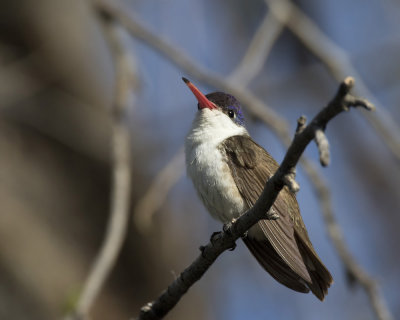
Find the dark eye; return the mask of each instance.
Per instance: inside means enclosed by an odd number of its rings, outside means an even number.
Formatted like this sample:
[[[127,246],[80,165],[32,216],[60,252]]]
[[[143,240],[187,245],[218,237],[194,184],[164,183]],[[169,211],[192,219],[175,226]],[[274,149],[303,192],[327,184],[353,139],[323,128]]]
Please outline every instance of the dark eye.
[[[235,114],[233,110],[228,110],[228,115],[230,118],[234,118]]]

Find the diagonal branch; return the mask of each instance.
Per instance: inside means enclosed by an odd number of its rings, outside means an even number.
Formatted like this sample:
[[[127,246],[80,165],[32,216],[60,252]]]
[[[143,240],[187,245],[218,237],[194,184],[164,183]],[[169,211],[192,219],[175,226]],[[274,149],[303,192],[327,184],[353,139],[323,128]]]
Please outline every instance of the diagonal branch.
[[[347,71],[356,76],[358,80],[358,85],[355,90],[356,94],[369,97],[373,97],[351,63],[349,58],[345,51],[338,46],[332,41],[293,3],[287,0],[280,1],[270,0],[265,0],[269,6],[271,11],[281,23],[286,25],[312,53],[324,63],[335,79],[340,79]],[[322,206],[322,211],[325,224],[329,235],[340,258],[348,273],[354,279],[361,285],[367,294],[377,318],[381,320],[389,320],[393,318],[389,310],[383,297],[379,292],[378,286],[376,282],[356,261],[348,249],[346,245],[340,228],[336,221],[332,208],[330,192],[326,184],[316,170],[315,166],[307,159],[303,159],[302,163],[303,167],[313,184],[314,189]],[[365,116],[388,146],[394,156],[400,161],[400,131],[383,108],[379,108],[377,114],[381,114],[381,118],[372,117],[368,114]],[[321,164],[325,164],[326,152],[329,156],[329,146],[320,134],[316,139],[317,144],[322,142],[326,143],[325,149],[319,147]],[[291,19],[287,19],[282,11],[286,9],[291,11]],[[375,98],[369,99],[376,104]]]
[[[279,193],[285,185],[285,178],[292,173],[306,147],[314,138],[316,129],[326,127],[327,123],[337,115],[351,107],[361,106],[373,111],[374,107],[366,101],[356,100],[360,104],[354,105],[355,100],[349,93],[355,81],[351,78],[346,78],[341,84],[339,89],[333,100],[315,116],[311,123],[302,130],[297,132],[280,166],[274,175],[268,180],[260,197],[253,207],[235,221],[225,227],[222,231],[211,237],[210,242],[205,246],[201,248],[201,253],[193,263],[181,273],[177,279],[154,301],[148,304],[142,308],[139,316],[139,320],[153,320],[162,318],[177,304],[180,299],[195,282],[199,280],[208,269],[223,252],[234,247],[235,241],[243,235],[250,228],[260,220],[266,218],[266,213],[270,209]]]
[[[372,117],[367,113],[363,113],[368,121],[372,126],[387,146],[400,165],[400,128],[393,120],[389,113],[385,108],[379,106],[377,100],[370,91],[360,75],[352,64],[350,58],[346,52],[322,32],[316,24],[301,11],[292,1],[284,0],[265,0],[271,11],[279,21],[289,29],[303,44],[312,54],[324,64],[335,79],[339,82],[347,74],[352,74],[358,83],[355,94],[366,97],[378,107],[376,114],[377,116]],[[287,20],[286,11],[290,11],[291,18]]]
[[[129,10],[124,9],[118,5],[110,3],[108,0],[94,0],[97,7],[100,11],[119,21],[134,37],[143,41],[165,57],[171,62],[198,80],[233,94],[245,105],[252,116],[256,117],[267,125],[282,141],[285,145],[289,145],[291,140],[287,122],[280,117],[260,100],[246,89],[240,86],[226,80],[212,72],[201,67],[187,56],[170,44],[147,29],[129,14]],[[324,219],[328,233],[345,267],[349,270],[357,271],[350,267],[350,262],[346,259],[347,255],[351,256],[344,242],[343,237],[338,237],[337,234],[341,234],[339,225],[336,222],[333,212],[329,188],[313,163],[304,156],[301,160],[301,164],[310,181],[322,209]],[[363,286],[369,297],[375,312],[379,319],[391,319],[390,313],[385,305],[383,297],[379,294],[375,284],[374,286]],[[363,270],[363,274],[369,279],[369,283],[374,283],[373,279]],[[351,274],[357,279],[359,273],[355,272]],[[340,249],[345,247],[346,254]],[[366,283],[360,277],[360,283]],[[361,266],[357,265],[358,269],[362,270]],[[286,10],[283,6],[280,10]],[[375,306],[381,306],[376,309]],[[355,261],[353,257],[351,261]]]
[[[267,13],[264,18],[261,24],[255,33],[241,61],[229,77],[230,81],[241,85],[245,87],[258,75],[271,51],[274,44],[283,30],[284,25],[276,19],[274,14]],[[287,19],[290,15],[290,11],[288,10],[282,15],[282,19]]]
[[[161,208],[165,201],[169,191],[178,181],[182,175],[185,162],[184,158],[185,158],[183,146],[182,146],[172,159],[162,168],[153,181],[151,185],[142,198],[138,202],[133,211],[133,219],[137,230],[143,233],[147,233],[151,228],[153,215]]]

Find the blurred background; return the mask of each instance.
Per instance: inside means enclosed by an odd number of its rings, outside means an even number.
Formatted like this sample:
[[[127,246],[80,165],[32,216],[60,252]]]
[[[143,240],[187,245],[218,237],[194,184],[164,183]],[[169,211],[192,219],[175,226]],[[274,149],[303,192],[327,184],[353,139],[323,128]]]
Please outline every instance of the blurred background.
[[[112,113],[115,87],[114,62],[102,20],[91,2],[75,0],[0,1],[0,319],[59,319],[73,309],[103,238],[110,209]],[[125,44],[133,61],[137,83],[135,97],[126,119],[131,137],[132,161],[131,219],[127,236],[117,263],[90,312],[93,319],[127,319],[137,315],[140,307],[157,296],[199,254],[198,247],[206,243],[213,232],[222,227],[206,213],[184,171],[183,162],[177,169],[177,179],[152,217],[146,231],[140,230],[133,216],[139,213],[135,209],[159,173],[178,153],[196,111],[196,101],[180,78],[186,76],[205,92],[218,90],[177,67],[151,47],[124,33]],[[333,208],[349,248],[356,259],[378,283],[395,320],[400,318],[400,232],[400,177],[399,162],[357,109],[332,121],[327,131],[332,153],[331,166],[320,171],[331,188]],[[299,167],[298,180],[301,186],[298,201],[314,247],[336,280],[323,304],[313,296],[296,293],[280,285],[261,269],[240,241],[235,251],[224,253],[204,276],[185,296],[166,319],[375,319],[366,295],[359,286],[349,286],[343,266],[326,233],[317,199],[303,170]],[[263,0],[214,0],[190,1],[184,0],[126,0],[125,5],[147,28],[206,68],[227,78],[237,67],[269,9]],[[307,1],[294,1],[323,33],[347,53],[356,71],[356,88],[361,79],[395,124],[400,122],[400,63],[400,5],[397,0]],[[284,28],[278,36],[266,61],[247,87],[290,123],[292,134],[300,114],[312,117],[336,92],[338,83],[328,68],[288,29]],[[263,146],[280,162],[286,149],[272,131],[254,117],[247,117],[247,127],[254,139]],[[318,153],[314,145],[310,145],[305,154],[317,163]]]

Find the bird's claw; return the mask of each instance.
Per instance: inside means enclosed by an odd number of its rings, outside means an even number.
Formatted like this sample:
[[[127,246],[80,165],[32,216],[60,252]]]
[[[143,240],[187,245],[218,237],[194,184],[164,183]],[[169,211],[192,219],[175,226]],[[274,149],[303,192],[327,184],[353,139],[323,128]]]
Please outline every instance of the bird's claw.
[[[274,210],[276,209],[270,208],[271,209],[267,212],[266,216],[268,220],[276,220],[280,218],[279,214]]]
[[[204,252],[206,248],[206,246],[200,246],[199,249],[201,252],[201,256],[202,254],[203,258],[205,257],[204,254]]]
[[[234,218],[229,222],[224,224],[223,227],[223,231],[229,234],[231,234],[231,229],[232,225],[236,222],[236,219]],[[237,246],[236,243],[233,243],[232,247],[228,249],[230,250],[228,251],[233,251],[236,247]]]
[[[210,242],[214,245],[214,243],[221,234],[221,232],[213,232],[213,233],[210,238]],[[200,248],[199,248],[204,258],[204,251],[206,247],[204,246],[200,246]],[[233,251],[236,247],[236,243],[235,243],[227,250]]]
[[[231,227],[232,227],[232,226],[236,221],[236,219],[234,218],[229,222],[224,224],[223,227],[223,231],[225,232],[229,232]]]
[[[213,243],[214,243],[217,238],[220,234],[220,232],[213,232],[210,238],[210,242]]]

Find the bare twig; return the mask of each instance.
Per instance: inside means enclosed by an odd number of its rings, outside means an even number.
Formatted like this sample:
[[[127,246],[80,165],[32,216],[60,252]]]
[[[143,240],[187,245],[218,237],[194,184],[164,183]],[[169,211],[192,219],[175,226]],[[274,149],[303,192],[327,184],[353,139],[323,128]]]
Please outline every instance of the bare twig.
[[[300,186],[299,185],[296,181],[295,179],[296,175],[296,169],[294,168],[284,176],[283,180],[284,184],[288,187],[291,192],[295,194],[300,190]],[[296,135],[300,134],[301,133],[296,133]]]
[[[275,14],[267,13],[264,18],[260,26],[255,33],[240,63],[229,77],[230,82],[237,83],[245,87],[258,75],[271,51],[274,44],[280,35],[283,29],[283,24],[275,18]],[[290,14],[290,10],[286,10],[282,17],[288,18]]]
[[[244,234],[247,230],[261,219],[265,218],[265,212],[269,211],[280,191],[284,186],[285,177],[293,172],[295,167],[306,147],[314,137],[315,129],[321,127],[325,127],[329,121],[341,112],[345,110],[343,107],[356,107],[352,104],[354,101],[349,93],[354,83],[352,78],[346,78],[341,84],[339,89],[335,97],[323,110],[318,113],[309,125],[305,127],[301,133],[297,133],[286,154],[282,163],[275,174],[268,180],[260,197],[254,206],[235,221],[224,227],[223,231],[211,237],[210,242],[205,246],[201,247],[201,253],[193,263],[179,275],[179,277],[154,301],[148,304],[142,308],[139,316],[139,320],[160,319],[167,314],[194,283],[199,280],[202,276],[214,262],[222,252],[234,247],[236,240]],[[361,104],[362,107],[368,108],[368,104]]]
[[[145,233],[150,230],[154,213],[161,208],[166,198],[169,191],[176,183],[182,175],[184,166],[184,151],[182,146],[177,153],[159,172],[144,195],[135,207],[133,216],[136,227],[140,232]]]
[[[329,144],[328,140],[325,134],[323,129],[319,128],[318,128],[315,133],[315,141],[319,151],[319,156],[321,165],[325,167],[329,165],[330,161],[330,157]]]
[[[257,117],[275,132],[280,139],[287,145],[291,142],[287,123],[268,108],[265,104],[252,94],[245,89],[225,80],[211,72],[200,67],[193,61],[162,39],[148,30],[127,14],[128,10],[123,10],[117,6],[109,3],[105,0],[97,0],[98,5],[101,10],[106,12],[122,23],[132,35],[142,40],[162,54],[173,63],[185,71],[192,76],[210,85],[231,93],[235,95],[248,109],[253,116]],[[313,188],[317,195],[320,203],[329,234],[333,242],[344,265],[348,264],[346,260],[346,255],[341,252],[339,247],[345,247],[343,239],[337,240],[331,229],[340,230],[334,219],[329,189],[316,168],[309,160],[303,157],[301,163],[312,184]],[[373,306],[383,306],[384,312],[374,309],[377,314],[389,315],[389,317],[378,317],[381,319],[390,319],[390,314],[385,305],[383,298],[377,294],[370,294],[378,290],[371,290],[364,286],[364,287],[370,298],[374,297],[378,300],[371,300]]]
[[[116,72],[116,89],[114,111],[114,118],[112,142],[112,155],[113,177],[112,182],[110,215],[104,240],[101,248],[86,281],[75,312],[72,319],[87,319],[90,309],[99,293],[116,261],[126,235],[128,226],[130,197],[131,179],[130,136],[127,125],[125,123],[125,114],[132,103],[131,98],[131,91],[133,78],[131,56],[124,50],[119,28],[111,23],[107,25],[114,55]]]
[[[297,121],[297,125],[295,133],[296,135],[301,133],[305,128],[306,126],[306,122],[307,120],[305,116],[303,114],[302,117],[301,115]]]
[[[286,0],[265,0],[271,11],[280,22],[288,27],[291,31],[304,45],[313,54],[325,65],[335,79],[339,81],[347,74],[352,74],[358,83],[355,94],[366,97],[378,107],[376,114],[378,116],[371,116],[367,113],[363,113],[379,135],[400,165],[400,129],[385,108],[379,106],[377,100],[370,91],[362,78],[352,64],[350,58],[346,52],[323,33],[314,22],[309,19],[293,2]],[[290,19],[284,14],[285,10],[290,10],[291,14]]]

